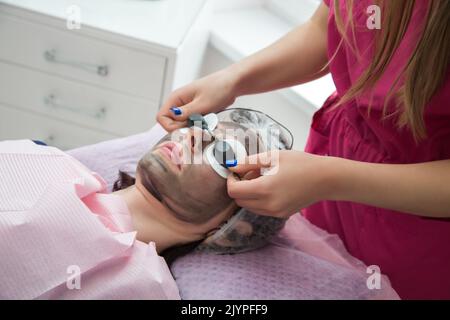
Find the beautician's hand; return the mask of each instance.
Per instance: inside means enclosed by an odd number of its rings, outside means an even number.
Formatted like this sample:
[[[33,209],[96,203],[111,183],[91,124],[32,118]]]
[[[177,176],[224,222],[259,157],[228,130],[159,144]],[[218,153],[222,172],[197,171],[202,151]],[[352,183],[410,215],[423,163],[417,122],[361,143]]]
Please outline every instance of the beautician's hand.
[[[195,81],[173,92],[169,97],[162,107],[157,116],[157,120],[166,130],[170,132],[179,128],[186,126],[186,120],[193,113],[204,114],[221,111],[233,103],[236,97],[235,92],[235,79],[233,73],[227,69],[225,69]]]
[[[239,206],[259,214],[286,218],[303,208],[318,201],[327,199],[333,189],[331,181],[333,166],[333,158],[319,156],[297,151],[280,151],[278,161],[268,153],[259,154],[248,157],[245,163],[229,169],[241,177],[241,181],[231,174],[228,179],[228,193],[230,197],[234,198]],[[260,170],[270,168],[268,174],[262,175]]]

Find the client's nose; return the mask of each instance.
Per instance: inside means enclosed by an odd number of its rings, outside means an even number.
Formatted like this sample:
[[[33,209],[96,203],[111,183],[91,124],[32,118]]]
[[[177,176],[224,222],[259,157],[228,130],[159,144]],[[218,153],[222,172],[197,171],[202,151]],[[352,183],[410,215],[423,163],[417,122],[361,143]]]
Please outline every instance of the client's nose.
[[[190,128],[186,135],[185,135],[183,143],[187,150],[189,150],[190,154],[194,157],[198,154],[201,155],[202,152],[204,135],[202,130],[198,128]]]

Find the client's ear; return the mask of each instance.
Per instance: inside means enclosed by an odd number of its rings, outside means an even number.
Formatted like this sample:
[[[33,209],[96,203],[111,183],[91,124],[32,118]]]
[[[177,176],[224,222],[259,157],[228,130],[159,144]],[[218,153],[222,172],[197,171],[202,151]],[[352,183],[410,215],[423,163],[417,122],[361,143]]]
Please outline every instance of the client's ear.
[[[249,222],[241,220],[235,220],[233,224],[228,224],[228,221],[225,222],[220,226],[210,231],[205,239],[201,243],[201,245],[212,246],[212,247],[221,248],[226,250],[226,248],[230,249],[239,247],[243,245],[242,239],[248,238],[252,236],[253,231],[253,227]],[[219,252],[221,250],[216,250]]]
[[[205,240],[204,238],[202,242],[206,240],[208,238],[213,235],[219,230],[220,230],[221,226],[223,226],[223,223],[222,225],[211,230],[205,235]]]
[[[245,252],[259,248],[267,244],[272,236],[282,229],[287,219],[282,219],[254,214],[244,209],[241,209],[215,232],[211,234],[198,246],[197,250],[202,251],[210,252],[218,254],[231,254]]]
[[[215,228],[211,230],[206,234],[204,239],[200,242],[203,244],[206,244],[213,241],[213,236],[220,230],[228,223],[228,220],[225,221],[220,224],[220,225]]]

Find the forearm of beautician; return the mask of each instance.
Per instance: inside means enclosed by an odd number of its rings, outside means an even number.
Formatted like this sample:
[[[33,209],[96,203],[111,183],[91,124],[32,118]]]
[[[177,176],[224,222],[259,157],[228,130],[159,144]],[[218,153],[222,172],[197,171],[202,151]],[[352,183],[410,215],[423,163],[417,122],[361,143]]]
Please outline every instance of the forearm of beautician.
[[[331,200],[350,201],[428,217],[450,218],[450,160],[439,161],[415,164],[376,164],[360,162],[336,158],[333,171],[334,176],[332,185]]]
[[[307,82],[318,78],[328,73],[328,69],[322,70],[328,61],[327,52],[327,31],[328,7],[322,3],[310,20],[289,33],[272,45],[245,59],[227,68],[235,77],[235,86],[236,96],[264,92],[295,85]]]

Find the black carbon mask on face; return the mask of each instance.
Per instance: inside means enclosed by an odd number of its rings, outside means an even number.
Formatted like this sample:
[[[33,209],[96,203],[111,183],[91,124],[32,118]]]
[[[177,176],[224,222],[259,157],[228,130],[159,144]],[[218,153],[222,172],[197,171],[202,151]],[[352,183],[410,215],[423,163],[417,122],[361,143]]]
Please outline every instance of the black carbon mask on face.
[[[190,137],[179,130],[177,135],[167,135],[160,140],[156,146],[141,159],[138,165],[138,173],[146,190],[159,200],[180,220],[191,223],[201,224],[211,219],[228,208],[233,201],[227,194],[227,181],[213,170],[207,160],[201,163],[188,165],[184,164],[177,170],[171,160],[161,152],[161,148],[168,144],[175,142],[184,146],[190,141]],[[234,132],[239,128],[238,135],[243,132],[240,126],[231,122],[223,122],[218,125],[214,133],[222,137],[228,134],[227,130]],[[201,150],[205,151],[208,146],[215,143],[215,139],[207,139],[201,143]],[[241,143],[246,145],[248,151],[248,140],[242,139]],[[187,139],[170,141],[175,136]],[[253,140],[258,140],[256,134],[252,133]],[[227,137],[233,139],[232,135]]]
[[[140,175],[143,186],[156,198],[162,202],[168,209],[172,211],[177,218],[183,221],[193,223],[203,223],[209,220],[227,208],[233,200],[227,196],[226,181],[220,177],[212,170],[208,164],[199,164],[183,166],[182,170],[178,173],[170,164],[168,159],[161,155],[157,147],[142,158],[138,165],[138,174]]]
[[[161,140],[155,148],[144,156],[139,163],[138,168],[143,186],[166,206],[180,220],[191,223],[198,224],[204,223],[225,210],[234,201],[228,197],[226,187],[226,180],[217,174],[207,163],[183,166],[181,171],[174,170],[173,164],[157,150],[162,142],[170,141],[169,135]],[[220,136],[220,130],[235,129],[248,130],[252,132],[248,138],[236,137],[245,147],[249,155],[274,149],[291,149],[293,141],[291,133],[284,127],[265,115],[244,109],[229,109],[219,114],[220,124],[214,134]],[[284,220],[280,219],[260,216],[242,210],[230,219],[211,241],[198,248],[219,253],[241,252],[253,249],[266,243],[268,238],[279,230],[284,224]],[[282,135],[266,135],[270,128],[279,126]],[[203,150],[214,141],[210,141],[201,146]]]

